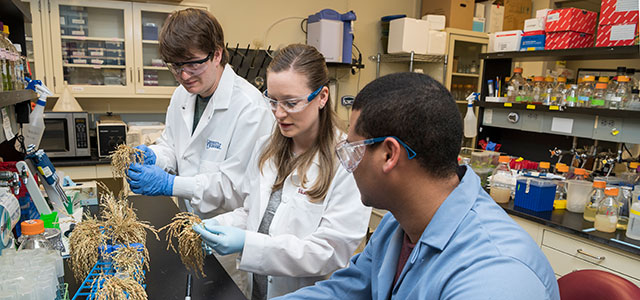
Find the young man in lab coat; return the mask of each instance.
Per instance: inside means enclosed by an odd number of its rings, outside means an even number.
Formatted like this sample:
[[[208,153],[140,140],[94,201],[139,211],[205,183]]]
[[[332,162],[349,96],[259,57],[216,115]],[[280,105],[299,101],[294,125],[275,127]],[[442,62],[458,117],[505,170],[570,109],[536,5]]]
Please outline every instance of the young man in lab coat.
[[[353,256],[349,267],[335,272],[331,278],[278,299],[504,299],[559,300],[559,290],[552,268],[532,238],[507,215],[481,187],[479,178],[469,166],[458,166],[457,158],[462,138],[462,119],[452,96],[442,85],[426,75],[414,73],[400,73],[382,77],[370,83],[357,95],[351,116],[347,142],[337,145],[336,152],[344,167],[353,172],[364,205],[389,210],[377,228],[362,253]]]
[[[236,74],[228,63],[229,58],[225,48],[223,30],[215,17],[205,10],[188,9],[174,12],[169,16],[160,32],[159,41],[160,54],[180,85],[173,94],[167,112],[165,130],[154,146],[139,146],[145,153],[145,164],[132,164],[128,173],[128,181],[133,192],[145,195],[177,196],[182,210],[192,210],[203,218],[210,217],[241,207],[243,203],[225,200],[238,198],[232,197],[244,174],[257,139],[271,133],[274,120],[273,115],[257,89]],[[235,270],[235,258],[229,257],[221,261],[228,271]]]

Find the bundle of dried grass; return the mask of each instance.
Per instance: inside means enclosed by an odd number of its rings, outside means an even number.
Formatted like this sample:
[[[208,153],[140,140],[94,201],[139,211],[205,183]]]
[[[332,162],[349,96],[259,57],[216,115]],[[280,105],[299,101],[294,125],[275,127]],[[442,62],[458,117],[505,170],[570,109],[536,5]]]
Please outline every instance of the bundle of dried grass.
[[[135,243],[140,243],[144,245],[146,242],[147,230],[154,234],[158,241],[159,237],[155,228],[147,222],[138,220],[138,219],[132,204],[128,202],[124,194],[120,194],[118,198],[103,184],[99,182],[99,186],[106,191],[101,196],[101,208],[102,206],[101,216],[104,226],[104,235],[111,240],[112,244],[120,244],[127,245]],[[149,256],[148,251],[145,246],[144,253],[145,262],[149,262]]]
[[[125,274],[117,274],[115,275],[102,275],[96,278],[93,283],[93,286],[101,282],[100,287],[95,294],[95,300],[146,300],[147,296],[146,292],[142,285],[132,277]]]
[[[122,178],[126,177],[127,171],[131,163],[144,163],[144,153],[142,150],[128,146],[122,143],[110,156],[111,160],[112,172],[114,178],[122,177]]]
[[[69,238],[71,266],[76,280],[80,282],[86,277],[91,269],[97,261],[99,256],[99,247],[106,245],[106,238],[102,233],[103,223],[86,213],[85,218],[86,220],[77,224]]]
[[[159,229],[159,231],[167,230],[166,239],[168,243],[167,251],[171,248],[174,252],[179,253],[182,262],[186,268],[200,274],[204,277],[206,277],[203,271],[204,259],[204,254],[202,248],[202,240],[200,235],[192,229],[192,225],[202,223],[202,220],[197,216],[191,213],[181,212],[174,217],[171,223]],[[177,252],[173,244],[173,238],[177,238],[178,242],[178,250]]]
[[[144,260],[144,253],[137,248],[127,245],[127,246],[119,248],[110,255],[113,262],[114,270],[120,274],[126,274],[138,282],[143,282],[144,278],[143,268],[149,269],[148,260]]]

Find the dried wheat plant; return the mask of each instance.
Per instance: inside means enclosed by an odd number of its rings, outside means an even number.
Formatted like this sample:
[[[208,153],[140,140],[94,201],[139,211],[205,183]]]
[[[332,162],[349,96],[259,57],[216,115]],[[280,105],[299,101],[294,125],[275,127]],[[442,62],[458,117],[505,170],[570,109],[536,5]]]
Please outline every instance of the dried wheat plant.
[[[171,223],[159,229],[159,231],[167,230],[166,239],[168,243],[167,250],[171,248],[174,252],[179,253],[182,262],[186,268],[200,274],[204,277],[206,277],[203,270],[204,260],[204,254],[202,248],[202,240],[200,235],[192,229],[192,225],[202,223],[202,220],[197,216],[191,213],[182,212],[174,216]],[[178,249],[177,252],[173,244],[173,238],[177,238],[178,242]]]
[[[137,248],[127,245],[127,246],[118,248],[118,249],[111,253],[111,257],[114,269],[118,274],[127,274],[138,282],[142,282],[144,279],[143,267],[149,270],[148,260],[144,260],[144,253]]]
[[[95,286],[100,283],[98,290],[96,291],[94,299],[99,300],[145,300],[148,298],[144,287],[132,277],[125,274],[107,275],[103,274],[95,279],[92,285]]]
[[[82,222],[77,224],[69,238],[71,266],[75,279],[80,282],[86,277],[91,269],[97,262],[99,255],[99,247],[106,245],[106,237],[102,234],[103,222],[87,214],[86,213],[84,222]]]
[[[139,149],[128,146],[122,143],[110,156],[111,160],[112,172],[114,178],[126,178],[128,168],[131,163],[144,163],[144,151]]]
[[[97,184],[105,191],[101,196],[101,217],[104,227],[104,235],[115,245],[120,244],[127,245],[135,243],[140,243],[144,245],[146,242],[147,230],[154,234],[157,240],[160,240],[156,229],[146,221],[142,221],[138,220],[133,204],[129,203],[125,195],[121,193],[117,199],[114,195],[103,183]],[[149,262],[149,255],[146,246],[143,251],[145,262]]]

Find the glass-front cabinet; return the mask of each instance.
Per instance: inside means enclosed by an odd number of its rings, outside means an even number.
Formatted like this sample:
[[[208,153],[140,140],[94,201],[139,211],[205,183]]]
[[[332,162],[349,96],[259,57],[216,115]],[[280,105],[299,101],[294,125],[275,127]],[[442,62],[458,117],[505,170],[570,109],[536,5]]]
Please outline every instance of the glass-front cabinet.
[[[176,9],[175,7],[162,5],[133,3],[134,31],[134,39],[141,42],[139,46],[135,48],[135,61],[138,62],[136,68],[136,82],[135,80],[136,93],[143,94],[171,94],[178,84],[174,77],[160,57],[158,38],[159,32],[169,14]]]
[[[32,23],[25,23],[25,45],[27,60],[27,72],[30,74],[32,79],[41,80],[46,86],[53,87],[53,76],[49,75],[46,71],[51,70],[50,66],[45,66],[46,63],[50,63],[50,60],[45,59],[45,44],[44,36],[48,37],[48,35],[43,34],[46,26],[42,26],[45,21],[46,23],[46,13],[41,13],[46,10],[45,1],[36,0],[28,0],[22,2],[28,7],[32,17]]]
[[[185,6],[109,1],[50,0],[50,18],[53,70],[55,93],[62,93],[66,81],[74,95],[88,97],[151,97],[161,95],[170,96],[178,83],[160,58],[158,48],[158,37],[160,29],[169,14],[173,11],[186,8]]]

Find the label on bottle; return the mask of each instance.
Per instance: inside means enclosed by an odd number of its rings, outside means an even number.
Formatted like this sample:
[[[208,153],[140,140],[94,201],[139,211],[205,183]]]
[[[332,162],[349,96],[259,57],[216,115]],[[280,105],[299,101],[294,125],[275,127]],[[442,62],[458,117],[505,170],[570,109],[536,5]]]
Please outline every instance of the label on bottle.
[[[523,100],[521,96],[516,96],[516,102],[522,102]]]
[[[618,102],[622,101],[622,97],[612,96],[611,99],[611,101],[615,101]]]
[[[586,96],[579,96],[578,99],[580,102],[585,103],[590,101],[590,97]]]
[[[552,97],[551,98],[552,101],[557,101],[557,97],[554,96]]]
[[[577,98],[572,96],[568,96],[567,98],[567,102],[577,102]]]
[[[592,99],[591,102],[591,106],[604,106],[605,104],[605,100],[603,99]]]
[[[636,215],[640,216],[640,211],[634,210],[635,209],[630,209],[630,213]]]

